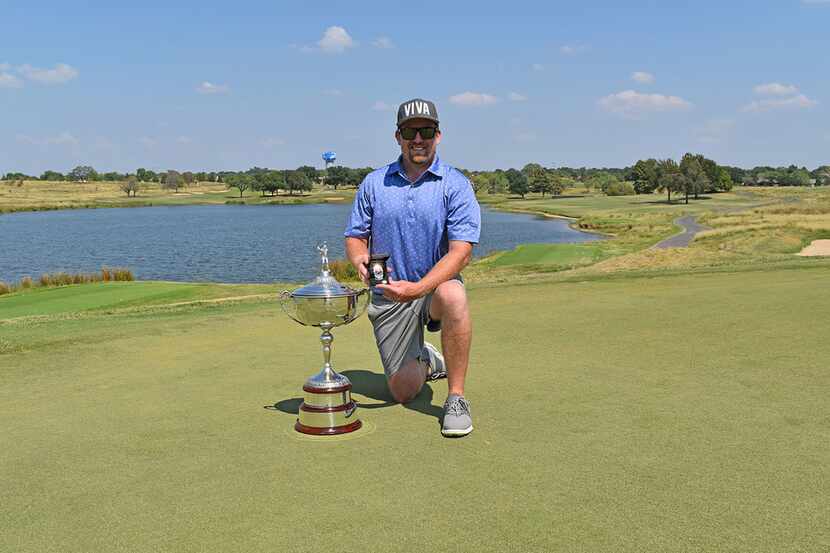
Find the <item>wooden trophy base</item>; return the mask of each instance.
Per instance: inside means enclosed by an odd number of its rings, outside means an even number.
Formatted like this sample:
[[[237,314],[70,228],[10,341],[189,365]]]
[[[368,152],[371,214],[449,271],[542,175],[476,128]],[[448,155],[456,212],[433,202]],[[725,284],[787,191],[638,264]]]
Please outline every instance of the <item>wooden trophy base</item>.
[[[362,423],[356,416],[357,406],[351,398],[350,391],[352,387],[350,383],[332,388],[317,387],[306,383],[303,387],[304,399],[299,408],[299,416],[295,426],[295,430],[304,434],[317,435],[334,435],[343,434],[355,431],[362,427]]]

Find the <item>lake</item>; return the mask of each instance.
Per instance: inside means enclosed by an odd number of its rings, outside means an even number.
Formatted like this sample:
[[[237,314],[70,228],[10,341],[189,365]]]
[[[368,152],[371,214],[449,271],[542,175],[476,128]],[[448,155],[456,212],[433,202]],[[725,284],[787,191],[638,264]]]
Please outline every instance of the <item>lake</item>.
[[[330,259],[345,258],[342,234],[351,204],[317,204],[280,206],[183,206],[71,210],[17,213],[0,215],[0,280],[10,283],[30,274],[34,279],[44,272],[97,272],[102,266],[130,268],[138,279],[149,280],[235,282],[309,281],[319,269],[319,255],[314,246],[324,240],[328,242]],[[523,243],[583,242],[597,240],[598,236],[573,230],[565,220],[540,218],[532,215],[500,212],[483,208],[481,242],[473,251],[476,258],[498,250],[510,250]]]

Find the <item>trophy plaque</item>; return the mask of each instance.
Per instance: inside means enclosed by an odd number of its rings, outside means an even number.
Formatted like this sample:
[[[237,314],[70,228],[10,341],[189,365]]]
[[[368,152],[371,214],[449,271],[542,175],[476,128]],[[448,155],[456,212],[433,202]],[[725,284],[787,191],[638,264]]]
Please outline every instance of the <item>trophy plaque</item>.
[[[304,399],[299,408],[299,415],[295,427],[298,432],[315,435],[334,435],[353,432],[363,425],[356,415],[356,405],[351,398],[352,385],[347,377],[336,372],[330,363],[332,338],[331,330],[335,327],[351,323],[364,312],[369,302],[369,289],[356,290],[339,283],[330,273],[326,247],[324,243],[317,248],[321,256],[322,270],[315,280],[307,285],[292,292],[284,291],[280,294],[281,306],[288,316],[302,325],[318,327],[322,329],[321,339],[324,363],[321,371],[307,379],[303,387]]]
[[[378,284],[389,284],[387,260],[391,257],[387,254],[371,254],[368,264],[369,282],[370,286],[375,286]]]

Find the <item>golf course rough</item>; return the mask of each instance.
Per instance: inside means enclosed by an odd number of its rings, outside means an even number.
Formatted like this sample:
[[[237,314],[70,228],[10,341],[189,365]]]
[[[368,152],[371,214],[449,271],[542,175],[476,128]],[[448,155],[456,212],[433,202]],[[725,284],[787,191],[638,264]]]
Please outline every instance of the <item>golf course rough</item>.
[[[10,297],[0,298],[0,415],[1,551],[46,552],[324,550],[595,551],[822,551],[830,548],[830,416],[827,329],[830,294],[820,293],[830,276],[828,267],[794,269],[478,287],[469,290],[475,330],[468,389],[477,431],[460,441],[441,438],[438,423],[447,381],[431,384],[408,406],[391,404],[367,319],[334,331],[332,363],[352,380],[367,431],[344,440],[299,439],[292,434],[302,382],[322,364],[317,331],[292,323],[267,299],[162,309],[100,309],[75,317],[65,311],[35,319],[4,316]],[[53,302],[68,305],[82,287],[57,289]]]

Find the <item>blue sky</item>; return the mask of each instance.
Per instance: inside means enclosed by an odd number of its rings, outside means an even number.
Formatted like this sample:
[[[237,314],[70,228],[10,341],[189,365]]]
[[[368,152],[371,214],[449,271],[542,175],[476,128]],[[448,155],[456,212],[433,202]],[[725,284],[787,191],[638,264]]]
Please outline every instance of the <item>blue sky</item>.
[[[548,166],[624,166],[646,157],[678,157],[687,151],[700,152],[722,163],[744,166],[798,164],[812,168],[830,161],[830,0],[659,2],[423,2],[319,2],[311,8],[296,2],[201,2],[3,2],[0,41],[0,172],[60,170],[87,163],[99,170],[133,171],[141,166],[158,170],[239,170],[256,165],[272,167],[321,166],[320,153],[331,148],[345,166],[380,166],[397,156],[393,136],[396,104],[415,96],[435,100],[443,122],[442,158],[456,166],[473,169],[520,167],[531,161]]]

